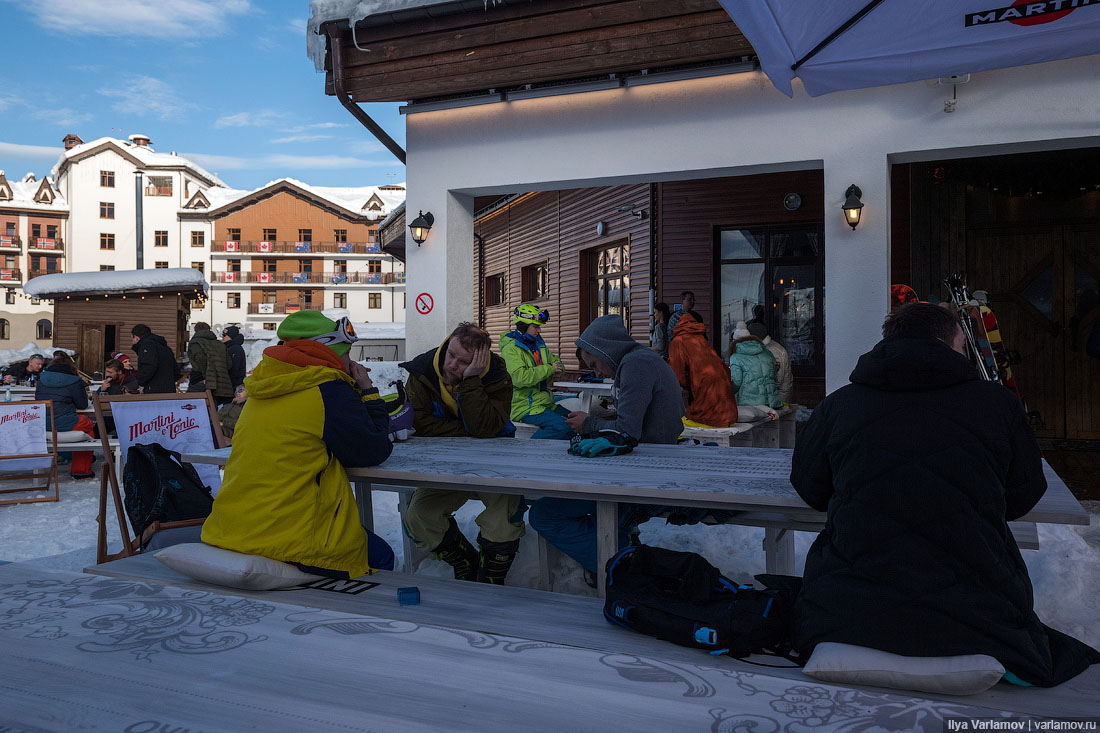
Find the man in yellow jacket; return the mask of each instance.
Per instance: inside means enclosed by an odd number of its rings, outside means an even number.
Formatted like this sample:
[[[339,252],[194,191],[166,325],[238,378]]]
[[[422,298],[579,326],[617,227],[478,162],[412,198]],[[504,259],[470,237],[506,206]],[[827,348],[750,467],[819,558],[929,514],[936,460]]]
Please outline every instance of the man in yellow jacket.
[[[245,382],[249,397],[234,430],[233,449],[211,513],[203,526],[202,541],[217,547],[295,564],[306,572],[338,578],[358,577],[378,569],[393,569],[394,554],[388,543],[363,528],[345,467],[378,465],[391,455],[388,411],[371,381],[368,370],[346,356],[356,336],[347,318],[336,322],[313,310],[289,314],[277,331],[282,343],[266,349],[259,365]]]

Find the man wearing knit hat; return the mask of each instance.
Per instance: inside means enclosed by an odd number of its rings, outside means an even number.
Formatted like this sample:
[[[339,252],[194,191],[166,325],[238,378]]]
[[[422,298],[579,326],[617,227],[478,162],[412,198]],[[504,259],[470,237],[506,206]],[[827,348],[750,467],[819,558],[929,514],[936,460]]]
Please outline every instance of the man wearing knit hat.
[[[380,464],[391,454],[388,411],[371,381],[368,370],[346,356],[357,336],[346,317],[335,322],[315,310],[290,314],[277,330],[282,343],[265,349],[261,362],[245,382],[249,398],[239,417],[233,436],[233,448],[211,513],[203,526],[202,542],[222,548],[295,564],[308,573],[346,579],[393,566],[393,552],[386,542],[363,528],[345,468]]]

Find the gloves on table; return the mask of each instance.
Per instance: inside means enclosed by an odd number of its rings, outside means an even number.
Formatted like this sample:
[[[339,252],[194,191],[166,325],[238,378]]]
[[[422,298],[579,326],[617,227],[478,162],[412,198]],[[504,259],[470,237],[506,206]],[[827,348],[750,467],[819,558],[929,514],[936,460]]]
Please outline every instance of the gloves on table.
[[[571,455],[585,457],[615,456],[631,452],[637,441],[627,434],[612,430],[603,430],[598,432],[575,436],[571,439],[568,451]]]

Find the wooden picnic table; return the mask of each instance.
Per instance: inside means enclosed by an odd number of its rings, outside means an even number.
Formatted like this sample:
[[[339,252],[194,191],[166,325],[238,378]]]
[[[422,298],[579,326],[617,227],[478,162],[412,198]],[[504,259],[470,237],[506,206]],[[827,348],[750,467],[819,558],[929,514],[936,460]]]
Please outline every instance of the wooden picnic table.
[[[789,483],[792,449],[693,447],[641,444],[629,455],[600,458],[582,458],[569,455],[561,441],[482,440],[470,438],[415,438],[395,444],[391,457],[379,466],[348,469],[364,524],[372,527],[371,486],[437,489],[583,499],[597,502],[598,567],[602,568],[617,549],[618,503],[639,503],[698,507],[741,511],[730,522],[764,528],[767,572],[790,574],[794,571],[794,530],[820,531],[826,516],[808,507]],[[1087,525],[1089,516],[1050,467],[1043,462],[1049,488],[1036,507],[1019,521]],[[184,454],[185,461],[225,464],[231,449]],[[601,595],[606,576],[599,572]]]

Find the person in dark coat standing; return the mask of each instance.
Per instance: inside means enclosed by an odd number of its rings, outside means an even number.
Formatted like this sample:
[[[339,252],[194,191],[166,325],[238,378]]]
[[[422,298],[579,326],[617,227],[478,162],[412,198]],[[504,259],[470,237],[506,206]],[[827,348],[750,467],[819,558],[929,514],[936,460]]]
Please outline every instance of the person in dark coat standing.
[[[54,429],[59,432],[68,431],[81,431],[93,438],[95,437],[93,422],[85,415],[76,413],[78,409],[86,409],[88,405],[87,386],[77,374],[72,358],[65,354],[54,359],[38,376],[35,392],[35,400],[52,400],[51,418]],[[72,479],[93,478],[92,466],[94,455],[92,451],[77,451],[72,454],[70,471]]]
[[[194,327],[194,334],[187,347],[187,355],[192,367],[187,392],[204,392],[208,390],[213,394],[216,404],[221,405],[231,400],[233,396],[233,387],[230,382],[228,367],[228,356],[225,345],[219,341],[207,323],[198,321]]]
[[[175,393],[176,373],[174,354],[163,337],[153,333],[146,324],[137,324],[131,330],[135,352],[138,358],[138,376],[139,391],[144,394],[159,393]]]
[[[244,338],[237,326],[231,325],[222,331],[222,340],[226,348],[228,360],[228,375],[234,391],[243,384],[246,372],[246,357],[243,347]]]
[[[793,633],[796,650],[808,655],[819,642],[839,642],[914,657],[984,654],[996,658],[1011,675],[1008,680],[1046,687],[1064,682],[1100,660],[1098,651],[1042,623],[1033,610],[1033,592],[1027,569],[1008,524],[1033,508],[1046,489],[1039,449],[1018,398],[1001,385],[981,380],[965,355],[964,336],[955,318],[943,308],[914,302],[897,309],[884,323],[882,341],[860,358],[848,384],[819,404],[796,443],[790,481],[811,508],[827,512],[826,524],[807,555],[804,584],[796,603]]]

